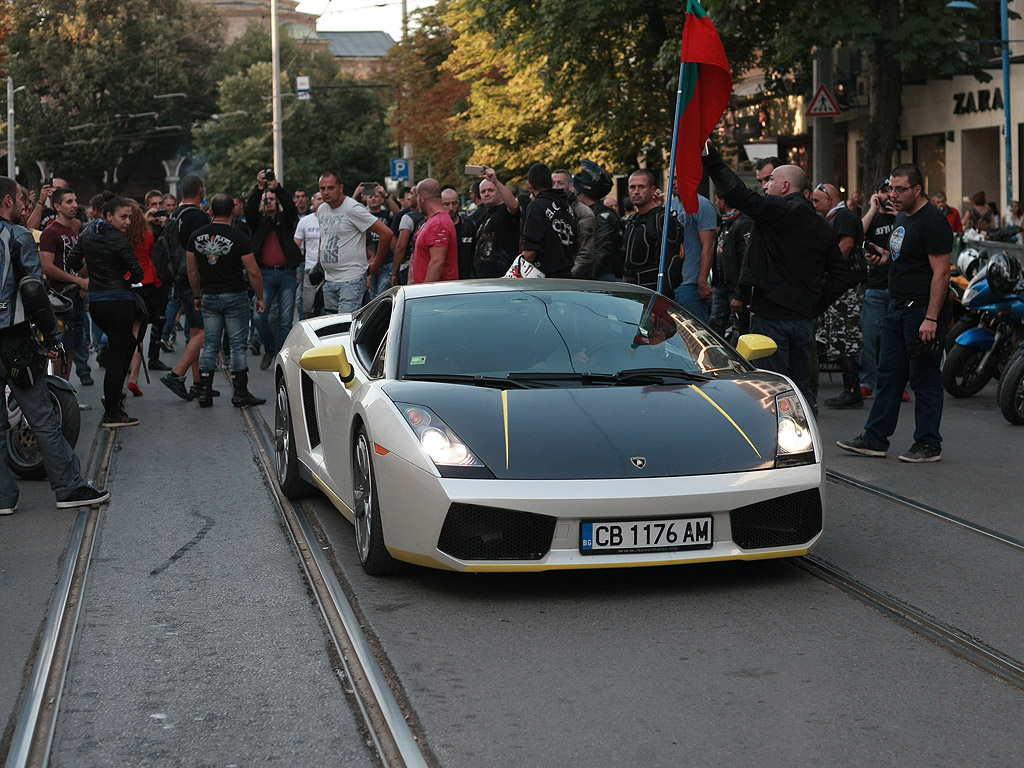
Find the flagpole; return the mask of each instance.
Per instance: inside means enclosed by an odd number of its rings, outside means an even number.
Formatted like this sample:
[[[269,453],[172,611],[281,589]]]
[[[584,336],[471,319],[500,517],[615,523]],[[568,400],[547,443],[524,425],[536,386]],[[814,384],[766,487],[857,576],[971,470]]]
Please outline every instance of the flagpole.
[[[665,216],[662,236],[660,269],[658,277],[657,289],[658,293],[662,293],[664,278],[667,267],[667,255],[669,224],[669,218],[672,214],[671,208],[672,190],[675,174],[676,153],[680,118],[682,107],[683,93],[682,88],[685,63],[681,61],[678,82],[674,125],[673,129],[667,189],[665,195]]]

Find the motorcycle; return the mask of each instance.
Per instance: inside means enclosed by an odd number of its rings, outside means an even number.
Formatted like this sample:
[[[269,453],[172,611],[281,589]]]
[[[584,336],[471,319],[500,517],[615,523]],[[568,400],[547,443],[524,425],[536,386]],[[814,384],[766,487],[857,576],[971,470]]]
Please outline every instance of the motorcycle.
[[[6,432],[6,444],[8,455],[8,465],[15,474],[24,479],[45,479],[47,475],[34,431],[14,398],[8,385],[5,395],[9,428]],[[62,433],[72,448],[77,444],[81,423],[81,415],[75,389],[67,380],[55,375],[53,361],[49,359],[44,379],[50,399],[61,426]],[[73,309],[70,299],[51,292],[50,297],[52,307],[62,330]]]
[[[1012,424],[1019,425],[1024,423],[1024,344],[1012,355],[1000,380],[997,392],[997,401],[1004,417]]]
[[[942,369],[944,387],[949,394],[959,398],[972,396],[981,390],[993,377],[999,378],[1016,348],[1024,339],[1024,295],[1016,293],[1021,270],[1020,263],[1004,252],[993,256],[971,281],[963,295],[962,303],[967,310],[977,315],[978,321],[975,327],[963,330],[947,353]]]

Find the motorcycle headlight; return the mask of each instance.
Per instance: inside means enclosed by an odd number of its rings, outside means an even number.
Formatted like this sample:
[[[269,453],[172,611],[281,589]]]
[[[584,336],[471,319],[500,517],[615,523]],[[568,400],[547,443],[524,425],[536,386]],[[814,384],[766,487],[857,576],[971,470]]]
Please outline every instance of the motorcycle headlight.
[[[484,467],[484,465],[445,423],[428,408],[411,404],[397,403],[400,410],[416,434],[422,447],[434,464],[438,466]]]
[[[795,393],[790,392],[776,396],[777,436],[777,444],[776,467],[786,467],[813,463],[815,459],[812,434],[809,423],[800,400]]]

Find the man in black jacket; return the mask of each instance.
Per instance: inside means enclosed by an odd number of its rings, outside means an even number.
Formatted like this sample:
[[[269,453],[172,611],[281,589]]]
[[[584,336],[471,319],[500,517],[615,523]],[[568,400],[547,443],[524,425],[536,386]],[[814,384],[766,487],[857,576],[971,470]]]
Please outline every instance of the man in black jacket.
[[[788,375],[801,390],[812,407],[816,409],[811,387],[811,358],[815,317],[846,289],[848,272],[833,229],[816,211],[805,195],[807,183],[805,172],[797,166],[786,165],[775,168],[766,181],[763,196],[752,190],[730,169],[726,167],[719,152],[712,147],[704,158],[704,167],[727,203],[751,217],[754,223],[747,254],[747,263],[739,282],[750,289],[751,332],[770,336],[779,347],[773,355],[759,360],[759,367]]]
[[[578,233],[577,220],[564,190],[552,188],[551,170],[544,164],[535,162],[528,174],[528,183],[535,196],[524,214],[522,238],[522,254],[525,260],[535,264],[548,278],[571,278],[578,245]]]
[[[621,250],[622,237],[619,216],[603,202],[603,198],[611,191],[613,184],[611,177],[605,170],[590,160],[582,160],[582,171],[571,178],[578,199],[593,211],[595,218],[594,251],[592,278],[612,282],[622,279],[623,271],[623,262]]]
[[[260,364],[261,371],[268,369],[292,327],[297,287],[297,268],[303,261],[302,253],[293,238],[299,219],[298,210],[289,193],[281,186],[272,170],[268,169],[257,173],[257,184],[245,205],[245,217],[252,233],[252,247],[263,278],[265,311],[256,313],[256,325],[264,347],[264,354]],[[278,309],[278,324],[276,338],[270,327],[270,312],[275,303]]]

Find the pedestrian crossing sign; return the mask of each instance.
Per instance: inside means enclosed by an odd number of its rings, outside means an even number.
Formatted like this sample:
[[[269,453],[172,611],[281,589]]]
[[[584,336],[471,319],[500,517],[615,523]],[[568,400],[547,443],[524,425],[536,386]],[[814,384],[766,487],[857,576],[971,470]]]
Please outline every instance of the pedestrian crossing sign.
[[[822,117],[835,117],[841,115],[841,111],[832,95],[826,86],[822,84],[818,88],[804,115],[809,118]]]

